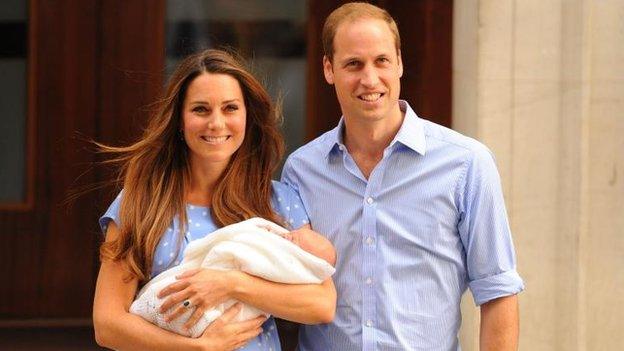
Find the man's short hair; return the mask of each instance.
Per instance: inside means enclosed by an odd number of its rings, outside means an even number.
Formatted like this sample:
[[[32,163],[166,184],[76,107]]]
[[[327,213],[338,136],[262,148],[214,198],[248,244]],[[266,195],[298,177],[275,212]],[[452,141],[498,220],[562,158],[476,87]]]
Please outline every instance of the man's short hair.
[[[361,2],[351,2],[343,5],[334,10],[327,18],[324,24],[322,32],[322,39],[324,55],[332,62],[334,51],[333,42],[338,26],[345,22],[352,22],[361,19],[376,19],[381,20],[387,23],[391,32],[394,37],[397,53],[399,53],[401,46],[400,36],[396,22],[387,11],[372,4]]]

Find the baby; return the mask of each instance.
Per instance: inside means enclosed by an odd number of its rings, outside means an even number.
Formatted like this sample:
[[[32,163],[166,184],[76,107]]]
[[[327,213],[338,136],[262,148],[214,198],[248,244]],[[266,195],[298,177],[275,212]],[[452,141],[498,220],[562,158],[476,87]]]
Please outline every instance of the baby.
[[[158,293],[167,286],[175,282],[177,276],[188,270],[199,268],[207,268],[217,270],[239,270],[270,281],[291,284],[319,284],[330,277],[335,271],[334,267],[336,256],[334,248],[327,239],[307,228],[289,231],[272,222],[259,218],[254,218],[221,228],[203,238],[190,242],[184,252],[184,256],[180,265],[170,268],[152,279],[140,290],[129,311],[163,328],[185,336],[199,337],[208,325],[237,301],[230,300],[205,312],[197,323],[189,329],[182,328],[194,311],[194,307],[187,307],[187,311],[179,317],[171,321],[165,320],[166,314],[159,311],[165,300],[158,297]],[[247,320],[267,313],[248,305],[244,304],[235,321]]]
[[[293,243],[302,249],[311,254],[324,260],[333,266],[335,266],[336,260],[336,253],[334,247],[328,239],[316,232],[312,230],[307,226],[288,232],[276,233],[270,227],[264,228],[269,231],[279,235],[284,238]]]

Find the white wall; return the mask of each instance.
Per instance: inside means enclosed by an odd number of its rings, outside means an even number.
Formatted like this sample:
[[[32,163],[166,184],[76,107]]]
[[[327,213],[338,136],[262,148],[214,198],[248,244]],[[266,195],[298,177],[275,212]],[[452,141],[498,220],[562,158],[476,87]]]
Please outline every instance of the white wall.
[[[526,284],[526,291],[520,295],[521,315],[520,350],[624,350],[624,342],[620,338],[624,316],[624,0],[463,0],[454,2],[454,63],[453,118],[454,128],[481,140],[494,151],[501,175],[519,263],[518,268]],[[478,311],[469,299],[464,299],[464,322],[461,337],[464,350],[478,350]]]

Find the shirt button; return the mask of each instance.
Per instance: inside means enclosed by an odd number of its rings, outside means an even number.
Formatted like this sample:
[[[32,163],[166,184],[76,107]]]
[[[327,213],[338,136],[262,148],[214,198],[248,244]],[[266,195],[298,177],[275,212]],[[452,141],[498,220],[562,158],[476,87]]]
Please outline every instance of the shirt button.
[[[367,237],[365,241],[367,243],[365,244],[371,245],[373,242],[374,241],[373,238],[369,236],[370,237]]]
[[[368,285],[372,284],[372,280],[369,276],[365,281],[367,285]]]
[[[367,320],[365,324],[367,327],[372,327],[373,323],[372,320]]]
[[[372,197],[368,197],[366,200],[366,201],[368,204],[372,204],[374,201]]]
[[[344,151],[344,147],[345,148],[343,145],[339,145],[339,150]]]

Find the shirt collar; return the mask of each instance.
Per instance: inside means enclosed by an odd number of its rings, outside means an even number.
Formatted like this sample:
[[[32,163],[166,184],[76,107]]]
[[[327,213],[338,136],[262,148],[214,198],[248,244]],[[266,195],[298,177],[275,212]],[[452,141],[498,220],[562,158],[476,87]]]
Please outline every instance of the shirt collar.
[[[416,114],[405,100],[399,100],[399,104],[401,111],[405,113],[405,116],[402,124],[394,139],[390,144],[391,147],[395,142],[399,142],[409,148],[424,156],[426,149],[426,144],[424,128],[424,121],[416,115]]]
[[[413,110],[405,100],[399,100],[399,104],[401,111],[405,113],[405,117],[401,126],[395,137],[389,145],[391,148],[396,142],[400,143],[422,155],[425,155],[426,146],[423,120],[417,116]],[[343,141],[344,130],[345,126],[344,121],[344,116],[342,116],[338,124],[334,129],[330,131],[324,145],[325,151],[325,155],[329,156],[332,151],[337,148],[342,150],[346,148]]]
[[[342,138],[344,127],[344,117],[342,116],[339,121],[338,125],[333,129],[329,133],[325,142],[324,143],[324,147],[325,151],[324,154],[328,158],[332,151],[337,148],[344,149],[346,148],[343,142],[343,136]]]

